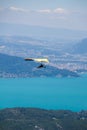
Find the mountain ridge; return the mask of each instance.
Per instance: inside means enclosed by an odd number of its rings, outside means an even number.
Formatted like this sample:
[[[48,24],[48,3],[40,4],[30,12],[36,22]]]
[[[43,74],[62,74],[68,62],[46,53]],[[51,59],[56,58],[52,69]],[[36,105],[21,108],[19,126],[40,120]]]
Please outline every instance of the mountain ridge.
[[[74,50],[71,52],[78,54],[83,54],[87,53],[87,38],[84,39],[80,41],[80,42],[73,46],[72,50]]]
[[[2,54],[0,53],[0,77],[78,77],[78,74],[74,72],[68,70],[62,69],[58,69],[55,67],[48,65],[46,65],[46,68],[38,69],[37,68],[37,67],[39,64],[40,63],[24,61],[24,59],[16,56],[12,56],[4,54]]]
[[[31,130],[86,130],[87,128],[87,111],[75,112],[74,112],[67,110],[48,110],[36,108],[6,108],[8,109],[4,109],[0,110],[0,130]]]
[[[51,38],[64,39],[69,39],[67,40],[72,39],[79,39],[83,38],[87,36],[87,31],[73,30],[69,29],[57,28],[44,27],[40,26],[27,25],[21,24],[16,24],[4,23],[0,23],[0,31],[1,29],[0,35],[16,35],[29,36],[45,38],[46,36],[46,38],[50,38],[53,39]]]

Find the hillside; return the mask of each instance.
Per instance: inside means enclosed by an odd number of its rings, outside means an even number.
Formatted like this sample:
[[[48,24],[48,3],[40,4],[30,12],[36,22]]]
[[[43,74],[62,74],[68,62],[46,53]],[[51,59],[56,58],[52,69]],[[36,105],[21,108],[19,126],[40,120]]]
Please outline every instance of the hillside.
[[[0,130],[87,130],[87,111],[75,112],[70,111],[66,110],[46,110],[42,109],[28,108],[12,108],[8,109],[4,109],[0,110]]]
[[[75,44],[72,48],[72,53],[79,54],[86,54],[87,52],[87,38],[84,39],[79,42],[80,43]]]
[[[68,77],[66,76],[73,77],[71,76],[76,77],[78,77],[78,75],[74,72],[68,70],[62,69],[58,69],[55,67],[51,67],[53,66],[46,65],[46,68],[38,69],[37,70],[37,65],[38,67],[39,63],[31,62],[26,62],[23,58],[12,56],[7,55],[3,54],[0,54],[0,77]]]

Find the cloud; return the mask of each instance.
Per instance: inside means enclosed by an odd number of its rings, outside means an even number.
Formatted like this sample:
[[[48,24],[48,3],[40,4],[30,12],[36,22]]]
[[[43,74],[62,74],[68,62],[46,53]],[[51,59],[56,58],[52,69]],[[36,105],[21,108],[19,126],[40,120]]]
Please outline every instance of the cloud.
[[[20,8],[19,8],[12,6],[8,8],[10,9],[8,10],[19,12],[27,12],[28,10]]]
[[[46,13],[53,14],[51,13],[58,14],[67,14],[68,12],[68,11],[62,8],[57,8],[52,10],[50,9],[37,10],[34,12],[41,13]]]
[[[46,9],[42,10],[37,10],[38,13],[51,13],[51,10],[49,9]]]
[[[8,10],[9,11],[18,12],[31,13],[38,13],[42,14],[40,13],[45,14],[66,14],[70,11],[68,11],[63,8],[59,8],[53,9],[53,10],[48,8],[48,9],[32,10],[26,9],[13,6],[12,6],[8,8],[0,8],[0,11],[4,11]]]
[[[54,9],[53,12],[56,13],[61,14],[65,14],[67,11],[65,9],[61,8],[56,8],[58,9]]]

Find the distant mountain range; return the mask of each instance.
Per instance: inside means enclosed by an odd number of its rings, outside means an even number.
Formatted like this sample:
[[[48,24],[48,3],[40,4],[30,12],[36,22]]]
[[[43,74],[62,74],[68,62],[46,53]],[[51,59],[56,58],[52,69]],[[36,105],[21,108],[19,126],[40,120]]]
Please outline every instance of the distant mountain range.
[[[64,51],[67,53],[73,54],[76,55],[80,54],[81,55],[87,54],[87,38],[83,38],[85,39],[82,39],[79,41],[75,43],[73,43],[70,47],[70,45],[66,47]]]
[[[72,52],[78,54],[83,54],[87,53],[87,38],[84,39],[80,42],[76,44],[72,47]]]
[[[19,36],[17,35],[21,36],[19,35],[25,36],[29,36],[41,38],[56,39],[68,40],[66,39],[70,40],[68,39],[72,40],[85,38],[87,35],[87,31],[74,30],[66,29],[56,28],[52,28],[37,26],[33,26],[21,24],[16,24],[4,23],[0,23],[0,35],[14,35]]]
[[[37,69],[37,66],[41,63],[39,63],[24,61],[24,59],[19,57],[6,55],[4,54],[0,54],[0,77],[78,77],[78,74],[74,72],[68,70],[62,69],[58,69],[55,67],[54,67],[47,65],[46,68]]]

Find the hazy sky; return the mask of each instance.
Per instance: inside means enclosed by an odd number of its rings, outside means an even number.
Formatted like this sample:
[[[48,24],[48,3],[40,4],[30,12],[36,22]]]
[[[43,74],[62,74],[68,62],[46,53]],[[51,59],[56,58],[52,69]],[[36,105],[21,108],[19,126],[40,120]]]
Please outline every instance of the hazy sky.
[[[87,0],[0,0],[0,22],[16,23],[21,24],[36,25],[49,27],[64,28],[72,29],[87,30]]]

